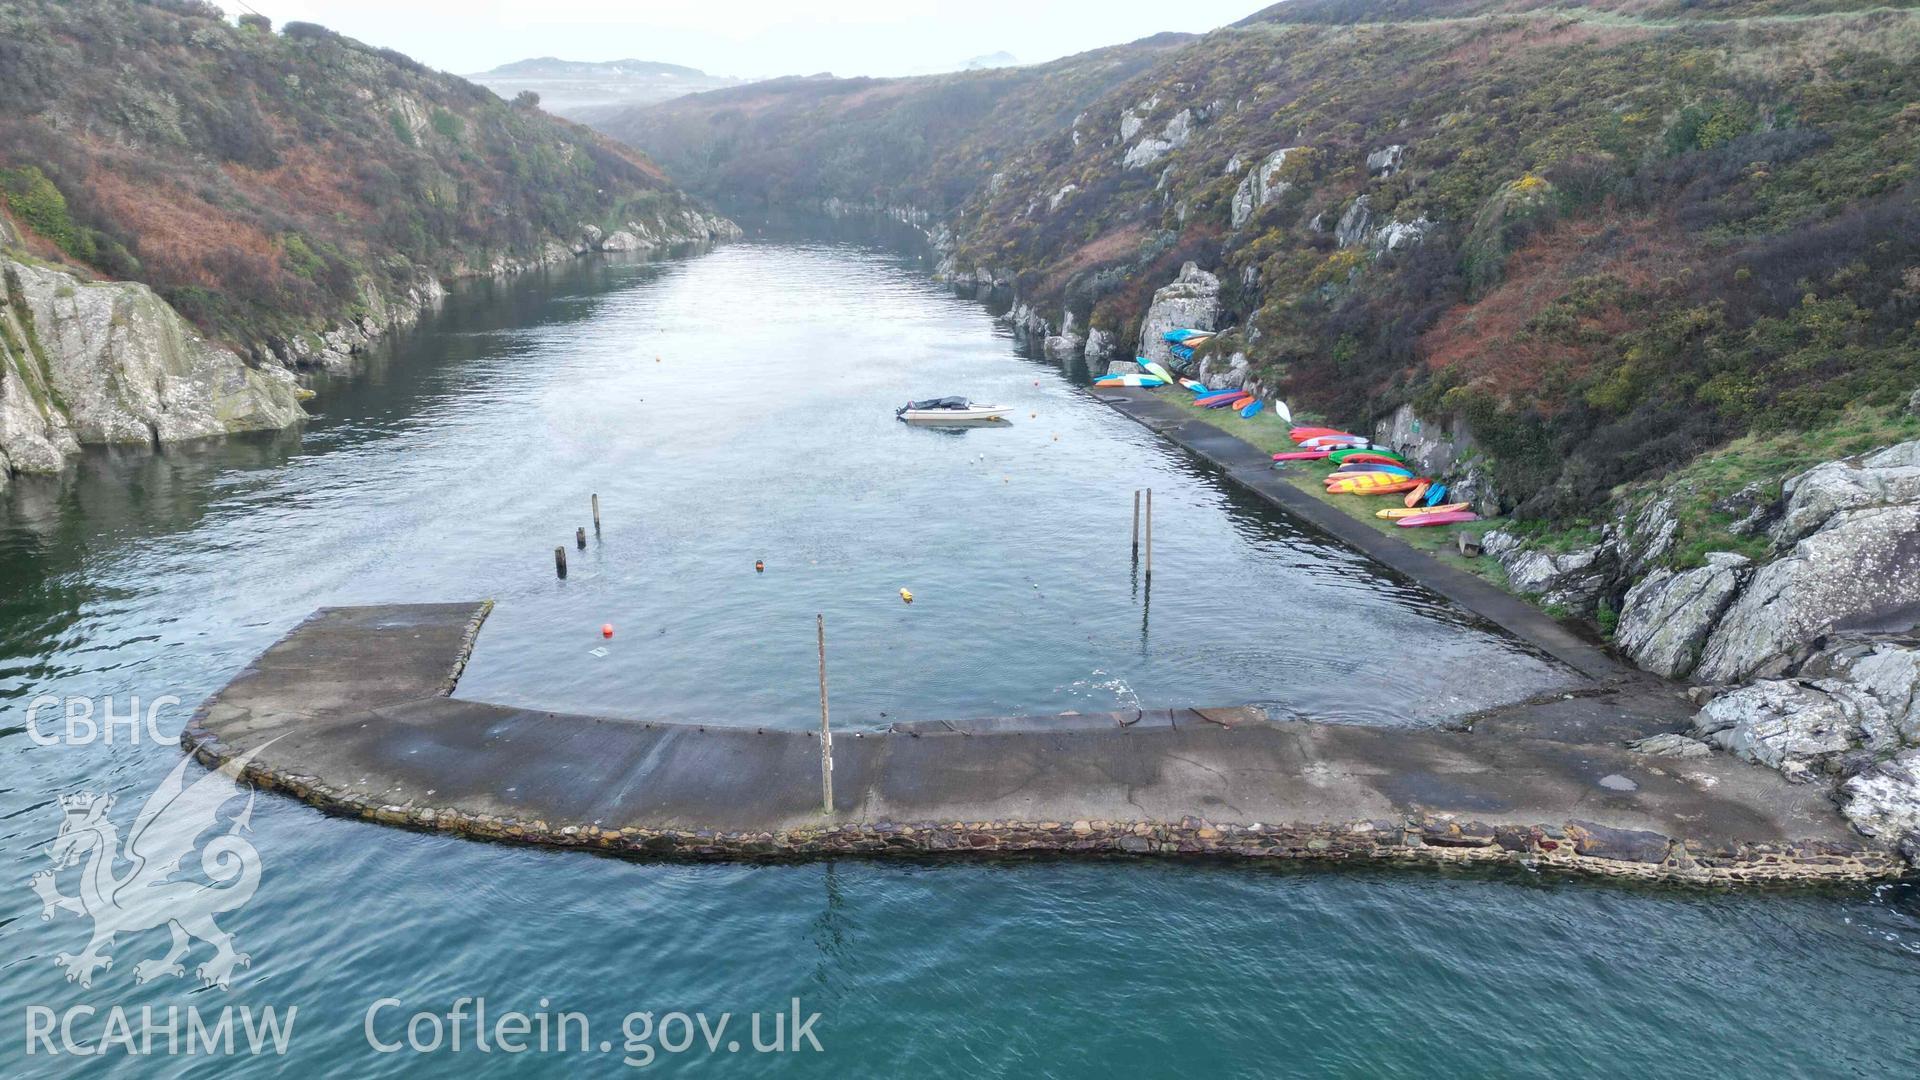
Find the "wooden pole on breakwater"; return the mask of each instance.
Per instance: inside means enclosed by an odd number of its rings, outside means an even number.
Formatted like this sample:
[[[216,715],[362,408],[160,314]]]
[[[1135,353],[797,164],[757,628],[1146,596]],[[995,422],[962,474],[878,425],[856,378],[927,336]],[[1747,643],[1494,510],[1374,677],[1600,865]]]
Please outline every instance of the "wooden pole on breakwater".
[[[568,572],[566,551],[564,545],[554,548],[554,558],[557,577],[565,580]]]
[[[1140,545],[1140,532],[1141,494],[1139,489],[1135,489],[1133,496],[1132,552],[1137,556]]]
[[[833,811],[832,772],[832,738],[829,723],[827,680],[824,647],[824,615],[816,614],[819,664],[819,682],[821,721],[821,746],[822,812],[830,815]]]
[[[600,501],[596,492],[591,495],[591,514],[596,537],[600,534],[601,528]]]
[[[1153,535],[1152,512],[1152,489],[1148,488],[1146,494],[1145,563],[1145,577],[1150,582],[1152,570],[1152,539]]]

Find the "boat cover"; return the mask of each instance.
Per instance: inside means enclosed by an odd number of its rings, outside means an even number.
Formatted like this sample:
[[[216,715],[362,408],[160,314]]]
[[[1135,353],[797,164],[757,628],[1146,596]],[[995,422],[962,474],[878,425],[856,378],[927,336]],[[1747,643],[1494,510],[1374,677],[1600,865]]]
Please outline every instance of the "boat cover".
[[[965,397],[942,397],[944,398],[912,401],[896,410],[896,415],[900,415],[909,410],[927,410],[942,409],[963,410],[970,407],[970,400]]]

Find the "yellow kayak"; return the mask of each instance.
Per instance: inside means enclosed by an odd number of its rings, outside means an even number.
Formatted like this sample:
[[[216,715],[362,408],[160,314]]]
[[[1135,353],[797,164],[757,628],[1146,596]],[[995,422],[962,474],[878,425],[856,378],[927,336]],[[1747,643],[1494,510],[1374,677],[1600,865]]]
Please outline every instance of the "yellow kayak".
[[[1384,509],[1376,512],[1376,518],[1392,520],[1424,514],[1461,511],[1470,508],[1468,503],[1453,503],[1431,507],[1415,507],[1411,508],[1399,507]]]

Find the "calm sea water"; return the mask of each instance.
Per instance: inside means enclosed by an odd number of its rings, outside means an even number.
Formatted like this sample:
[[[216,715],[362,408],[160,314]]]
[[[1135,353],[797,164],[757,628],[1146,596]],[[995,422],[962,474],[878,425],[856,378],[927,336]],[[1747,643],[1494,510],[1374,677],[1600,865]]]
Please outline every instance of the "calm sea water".
[[[91,990],[66,983],[53,955],[83,947],[88,924],[68,915],[43,923],[30,885],[71,790],[115,793],[122,824],[179,758],[171,743],[36,746],[22,723],[35,695],[180,697],[163,730],[313,608],[329,603],[498,599],[460,692],[473,698],[719,723],[807,724],[813,707],[813,613],[827,614],[836,718],[852,726],[905,718],[1257,701],[1287,716],[1413,726],[1560,685],[1567,675],[1453,608],[1232,491],[1215,475],[1087,397],[1056,369],[1021,359],[978,306],[952,298],[894,255],[845,244],[760,242],[680,260],[590,262],[465,290],[361,378],[328,385],[305,432],[142,455],[93,454],[62,481],[22,481],[0,506],[0,895],[0,1060],[10,1072],[437,1074],[618,1072],[627,1012],[735,1014],[716,1051],[659,1052],[652,1071],[953,1075],[1562,1075],[1568,1073],[1910,1075],[1920,1058],[1920,903],[1907,888],[1781,896],[1641,892],[1542,879],[1119,864],[660,866],[476,844],[326,818],[289,800],[262,797],[251,819],[265,874],[255,900],[219,920],[254,961],[226,993],[172,980],[135,985],[133,962],[165,951],[163,930],[124,936]],[[29,1008],[298,1007],[289,1061],[86,1061],[26,1054]],[[376,1053],[361,1028],[369,1005],[393,997],[374,1034],[391,1041],[413,1011],[444,1012],[460,997],[485,997],[489,1012],[581,1011],[593,1024],[588,1054]],[[951,433],[908,428],[890,414],[905,399],[948,393],[1015,406],[1012,426]],[[826,1051],[754,1056],[743,1026],[798,999]],[[1155,580],[1149,593],[1129,557],[1130,491],[1155,489]],[[606,528],[583,554],[570,541],[599,492]],[[567,543],[571,577],[554,580],[550,549]]]

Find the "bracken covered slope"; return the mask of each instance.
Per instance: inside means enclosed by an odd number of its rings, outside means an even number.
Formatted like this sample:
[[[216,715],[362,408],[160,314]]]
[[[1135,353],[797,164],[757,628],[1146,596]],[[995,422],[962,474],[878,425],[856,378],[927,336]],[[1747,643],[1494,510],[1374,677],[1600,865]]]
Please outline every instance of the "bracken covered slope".
[[[982,144],[974,127],[915,150],[911,181],[865,167],[881,198],[916,203],[950,224],[956,274],[1010,285],[1031,308],[1130,347],[1152,293],[1190,260],[1220,276],[1227,336],[1216,347],[1246,353],[1253,382],[1302,406],[1356,424],[1403,404],[1467,423],[1504,499],[1524,516],[1566,521],[1593,513],[1617,484],[1664,471],[1745,433],[1815,430],[1875,409],[1892,414],[1920,381],[1920,222],[1914,169],[1920,148],[1920,20],[1907,4],[1764,0],[1700,3],[1636,0],[1569,5],[1507,0],[1293,0],[1195,40],[1157,50],[1145,68],[1092,99],[1050,100],[1043,82],[1009,107],[1034,120],[1010,143]],[[703,194],[738,195],[728,172],[680,165],[707,159],[777,169],[764,188],[775,199],[844,194],[835,163],[887,158],[900,126],[826,99],[819,105],[716,129],[705,143],[663,119],[619,129]],[[909,102],[936,84],[900,79],[873,90]],[[670,118],[695,110],[709,95],[665,107]]]
[[[432,278],[480,272],[593,246],[635,223],[659,238],[708,221],[640,154],[521,102],[507,103],[481,87],[309,24],[291,23],[278,33],[256,16],[232,25],[215,7],[193,2],[135,3],[124,0],[5,0],[0,3],[0,199],[39,255],[108,277],[144,281],[203,330],[256,356],[299,362],[315,354],[311,339],[331,327],[383,318]]]

